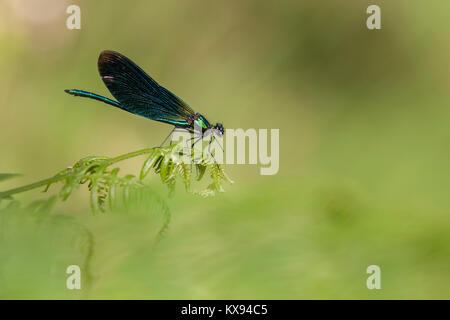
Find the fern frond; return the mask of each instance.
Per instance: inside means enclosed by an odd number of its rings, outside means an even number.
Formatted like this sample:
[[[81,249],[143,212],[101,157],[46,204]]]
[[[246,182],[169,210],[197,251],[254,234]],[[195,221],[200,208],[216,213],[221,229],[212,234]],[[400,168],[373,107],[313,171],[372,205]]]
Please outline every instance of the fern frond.
[[[86,157],[78,161],[74,165],[59,172],[53,177],[24,186],[9,190],[0,193],[0,200],[9,199],[14,194],[42,187],[44,192],[48,192],[50,187],[58,183],[63,183],[58,193],[60,199],[64,201],[68,199],[74,190],[85,184],[90,192],[90,205],[93,213],[106,212],[108,205],[110,210],[115,210],[117,203],[118,194],[122,194],[125,207],[130,206],[134,200],[141,203],[144,197],[148,198],[154,197],[159,203],[164,216],[164,224],[158,234],[159,238],[166,232],[170,218],[170,212],[165,202],[155,194],[148,184],[143,181],[152,172],[160,177],[162,183],[168,186],[170,196],[175,191],[176,179],[180,179],[187,191],[203,196],[211,196],[224,191],[223,182],[234,183],[225,173],[222,167],[209,157],[196,157],[179,145],[173,145],[161,148],[144,149],[112,158],[94,156]],[[120,168],[110,168],[113,164],[141,155],[147,156],[140,170],[139,177],[130,174],[123,176],[119,175]],[[206,189],[199,191],[190,191],[193,178],[192,169],[195,165],[196,173],[195,181],[201,181],[208,172],[212,181]],[[36,210],[53,206],[55,199],[45,204],[36,203],[31,207]],[[14,176],[12,175],[1,174],[0,181]],[[13,207],[18,205],[17,201],[12,200],[8,205]],[[192,163],[186,163],[186,158],[190,159]]]

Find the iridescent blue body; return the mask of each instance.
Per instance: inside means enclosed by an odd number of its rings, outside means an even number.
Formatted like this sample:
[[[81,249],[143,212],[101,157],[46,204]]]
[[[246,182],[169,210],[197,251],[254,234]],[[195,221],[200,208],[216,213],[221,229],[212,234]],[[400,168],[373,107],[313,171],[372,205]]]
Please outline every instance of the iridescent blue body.
[[[97,94],[82,90],[74,89],[67,89],[64,91],[72,95],[77,96],[86,97],[100,101],[114,106],[120,108],[120,104],[118,102],[108,98],[102,96]]]
[[[186,129],[192,132],[194,131],[194,124],[200,125],[203,132],[207,130],[212,129],[219,134],[223,134],[224,130],[222,124],[218,123],[214,126],[202,115],[193,111],[191,107],[180,98],[165,88],[161,86],[129,59],[119,53],[112,51],[103,51],[100,55],[98,61],[98,70],[103,81],[111,93],[118,101],[113,100],[97,94],[82,90],[74,89],[64,90],[70,94],[76,96],[84,97],[100,101],[137,115],[153,120],[170,124],[178,128]]]

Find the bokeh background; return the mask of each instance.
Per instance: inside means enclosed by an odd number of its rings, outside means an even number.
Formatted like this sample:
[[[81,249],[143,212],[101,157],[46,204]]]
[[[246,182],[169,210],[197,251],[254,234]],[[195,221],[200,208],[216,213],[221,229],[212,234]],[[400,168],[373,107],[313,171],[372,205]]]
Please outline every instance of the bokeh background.
[[[91,215],[87,190],[83,187],[64,203],[58,202],[46,227],[36,225],[34,217],[25,210],[11,208],[0,212],[0,298],[129,299],[389,299],[450,298],[450,204],[449,55],[450,51],[449,2],[445,0],[349,1],[263,1],[259,0],[123,1],[1,0],[0,11],[0,173],[21,173],[22,177],[0,182],[0,191],[48,177],[88,155],[114,156],[159,144],[171,128],[93,101],[69,96],[62,91],[68,88],[84,89],[110,96],[97,73],[97,55],[106,48],[118,51],[131,58],[157,80],[214,122],[221,121],[228,128],[280,128],[280,170],[276,176],[260,176],[258,165],[228,165],[224,167],[235,183],[222,194],[206,199],[186,193],[180,185],[172,199],[157,178],[149,182],[170,207],[172,218],[166,238],[154,246],[155,235],[162,222],[157,210]],[[67,290],[65,269],[70,263],[82,266],[82,290]],[[371,31],[366,28],[366,9],[371,3],[381,6],[382,30]],[[81,9],[81,30],[66,29],[67,5],[76,3]],[[381,290],[366,289],[366,267],[377,264],[381,269]],[[22,203],[48,198],[49,194],[31,192],[16,197]],[[122,173],[137,173],[144,158],[123,164]],[[56,185],[48,193],[58,194]]]

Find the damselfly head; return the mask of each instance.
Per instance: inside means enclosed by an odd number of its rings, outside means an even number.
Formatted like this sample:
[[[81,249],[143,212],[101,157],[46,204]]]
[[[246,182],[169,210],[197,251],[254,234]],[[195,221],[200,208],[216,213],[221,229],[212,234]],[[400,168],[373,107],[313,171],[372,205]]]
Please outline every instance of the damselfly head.
[[[222,124],[220,123],[216,123],[216,125],[212,128],[215,130],[219,132],[221,136],[222,135],[224,134],[224,128]]]

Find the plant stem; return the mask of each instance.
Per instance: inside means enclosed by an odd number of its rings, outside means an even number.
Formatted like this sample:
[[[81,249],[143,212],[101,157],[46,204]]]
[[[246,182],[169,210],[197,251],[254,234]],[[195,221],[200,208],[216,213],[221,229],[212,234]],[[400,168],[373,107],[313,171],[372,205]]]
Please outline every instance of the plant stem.
[[[63,179],[67,176],[71,174],[69,172],[68,174],[60,175],[49,178],[30,184],[12,189],[2,192],[0,192],[0,199],[3,198],[7,197],[13,194],[19,193],[27,191],[44,186],[48,185],[48,184],[56,182]]]
[[[71,175],[73,173],[69,172],[64,174],[59,174],[52,177],[23,186],[4,191],[5,192],[0,192],[0,200],[9,196],[19,193],[27,191],[51,184],[62,180]],[[147,148],[140,150],[136,151],[112,158],[107,162],[106,167],[118,162],[149,153],[155,150],[155,148]]]
[[[119,156],[110,159],[109,164],[110,165],[127,159],[142,155],[148,153],[152,152],[157,148],[148,148],[144,149],[132,152]]]

